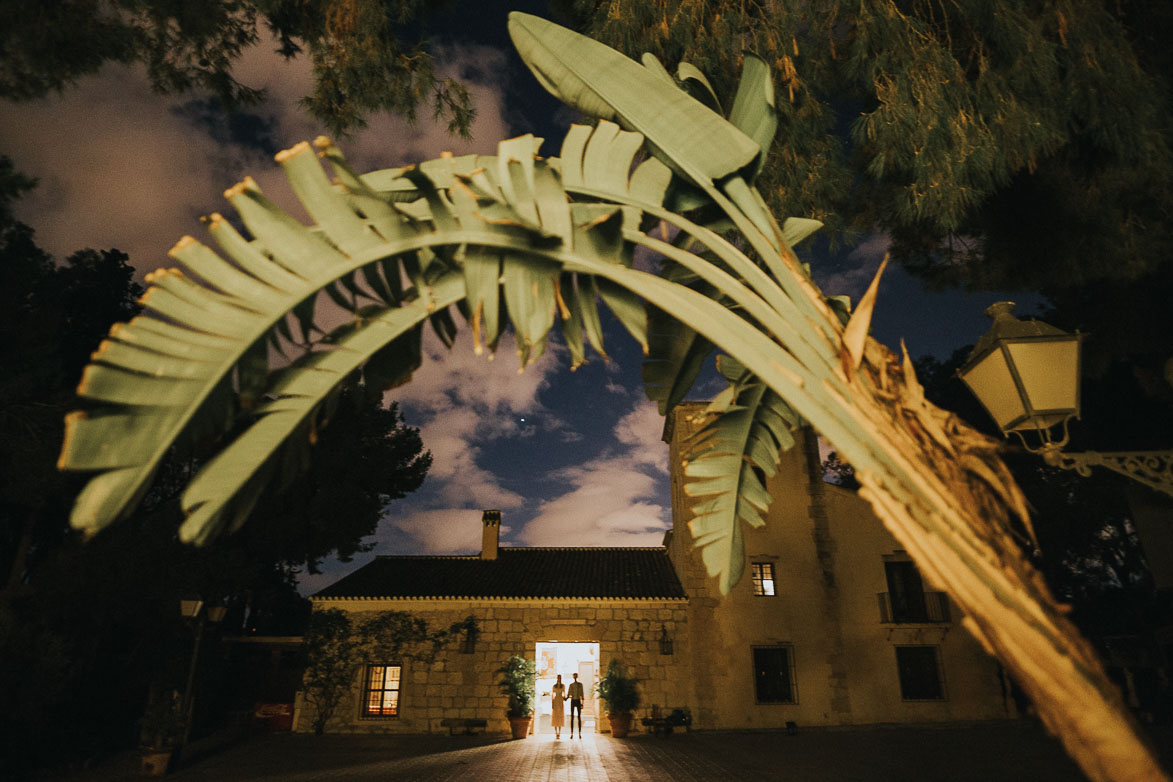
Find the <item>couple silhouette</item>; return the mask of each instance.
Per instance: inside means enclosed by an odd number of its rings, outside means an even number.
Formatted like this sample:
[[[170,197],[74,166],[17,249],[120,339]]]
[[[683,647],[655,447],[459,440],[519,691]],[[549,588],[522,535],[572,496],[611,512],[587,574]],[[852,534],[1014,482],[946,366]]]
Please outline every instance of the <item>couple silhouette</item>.
[[[574,737],[575,716],[577,712],[578,720],[578,733],[581,741],[582,735],[582,705],[584,698],[584,689],[582,683],[578,681],[578,674],[574,672],[572,682],[568,688],[563,684],[561,674],[557,675],[556,683],[551,687],[552,711],[551,726],[555,729],[556,739],[560,739],[560,735],[564,720],[564,704],[566,700],[570,701],[571,716],[570,721],[570,738]]]

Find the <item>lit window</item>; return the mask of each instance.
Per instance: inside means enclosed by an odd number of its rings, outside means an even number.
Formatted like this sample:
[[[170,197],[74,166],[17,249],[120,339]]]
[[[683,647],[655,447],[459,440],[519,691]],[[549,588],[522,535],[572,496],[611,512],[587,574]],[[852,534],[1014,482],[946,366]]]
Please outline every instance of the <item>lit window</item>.
[[[903,700],[944,700],[944,691],[939,662],[938,647],[929,645],[897,646],[896,651],[901,694]]]
[[[776,703],[797,703],[794,684],[793,657],[791,648],[787,646],[753,647],[756,702],[761,704]]]
[[[752,579],[754,594],[760,596],[773,596],[775,593],[774,570],[773,563],[767,562],[757,562],[752,564]]]
[[[394,717],[398,715],[398,706],[400,690],[401,666],[397,665],[368,665],[363,712],[363,717]]]

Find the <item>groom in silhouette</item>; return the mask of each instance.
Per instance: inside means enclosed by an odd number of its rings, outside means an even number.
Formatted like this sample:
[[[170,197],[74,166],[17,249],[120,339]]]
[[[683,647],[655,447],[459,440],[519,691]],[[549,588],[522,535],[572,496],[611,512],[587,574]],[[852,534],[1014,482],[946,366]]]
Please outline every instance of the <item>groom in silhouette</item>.
[[[570,700],[571,707],[570,714],[570,736],[573,737],[575,728],[575,718],[576,712],[578,717],[578,734],[581,741],[582,735],[582,705],[584,698],[584,689],[582,683],[578,681],[578,673],[572,673],[574,681],[570,684],[567,695]]]

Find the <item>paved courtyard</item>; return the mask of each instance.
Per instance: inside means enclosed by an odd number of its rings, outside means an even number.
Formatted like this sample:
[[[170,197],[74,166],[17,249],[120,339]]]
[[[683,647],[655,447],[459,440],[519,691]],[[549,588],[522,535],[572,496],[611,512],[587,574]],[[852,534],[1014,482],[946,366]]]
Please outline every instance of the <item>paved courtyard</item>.
[[[297,782],[336,780],[417,780],[427,782],[534,780],[557,782],[693,782],[699,780],[782,780],[786,782],[988,782],[1028,780],[1032,782],[1074,782],[1085,779],[1053,740],[1029,722],[940,727],[909,727],[801,730],[797,735],[728,732],[680,733],[664,738],[641,735],[619,740],[589,733],[584,740],[541,736],[515,741],[486,736],[323,736],[276,734],[256,736],[180,769],[169,776],[179,782],[202,780],[286,780]],[[104,766],[64,778],[81,782],[108,782],[138,778],[132,754]],[[1155,736],[1168,768],[1173,730],[1166,728]]]

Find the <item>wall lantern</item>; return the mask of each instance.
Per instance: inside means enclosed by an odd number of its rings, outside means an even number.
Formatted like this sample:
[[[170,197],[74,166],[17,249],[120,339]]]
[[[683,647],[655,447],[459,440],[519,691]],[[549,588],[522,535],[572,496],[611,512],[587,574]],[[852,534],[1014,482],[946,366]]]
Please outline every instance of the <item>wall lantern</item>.
[[[669,636],[665,625],[662,623],[659,641],[660,654],[665,655],[669,655],[673,654],[673,641]]]
[[[980,339],[958,375],[980,401],[1005,436],[1017,435],[1027,450],[1041,455],[1048,464],[1089,476],[1093,466],[1104,467],[1173,497],[1173,451],[1101,452],[1068,453],[1063,450],[1069,439],[1068,421],[1080,417],[1080,355],[1082,335],[1068,333],[1038,320],[1022,321],[1011,314],[1015,305],[1011,302],[998,302],[988,308],[985,313],[995,321],[990,331]],[[1034,448],[1025,436],[1033,431],[1038,439]],[[1055,427],[1061,427],[1061,435],[1054,434]]]
[[[1000,428],[1005,437],[1014,432],[1030,451],[1065,445],[1068,439],[1067,422],[1080,416],[1080,359],[1081,335],[1068,333],[1038,320],[1022,321],[1011,314],[1015,305],[1011,302],[998,302],[988,308],[985,313],[995,321],[990,331],[980,339],[959,374]],[[1024,435],[1034,431],[1041,441],[1040,447],[1032,448]],[[1062,426],[1062,436],[1057,440],[1051,435],[1055,426]]]

